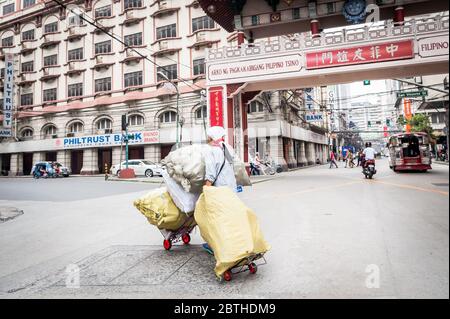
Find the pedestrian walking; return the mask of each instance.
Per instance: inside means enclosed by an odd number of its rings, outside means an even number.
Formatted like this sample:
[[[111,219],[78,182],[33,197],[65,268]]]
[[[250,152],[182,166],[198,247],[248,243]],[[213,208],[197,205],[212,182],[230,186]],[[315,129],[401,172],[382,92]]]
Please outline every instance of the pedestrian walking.
[[[333,163],[336,167],[337,169],[338,167],[338,166],[336,162],[336,156],[334,152],[332,150],[330,153],[330,166],[329,168],[331,169],[333,165]]]

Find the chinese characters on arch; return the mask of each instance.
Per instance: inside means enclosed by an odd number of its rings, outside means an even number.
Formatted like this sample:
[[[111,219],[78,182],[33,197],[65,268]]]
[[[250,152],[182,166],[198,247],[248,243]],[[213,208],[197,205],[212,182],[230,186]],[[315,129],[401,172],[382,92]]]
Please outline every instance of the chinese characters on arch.
[[[406,41],[382,43],[378,44],[347,48],[307,53],[306,56],[306,69],[316,69],[352,65],[390,61],[405,59],[410,59],[414,57],[414,44],[413,40],[406,40]]]

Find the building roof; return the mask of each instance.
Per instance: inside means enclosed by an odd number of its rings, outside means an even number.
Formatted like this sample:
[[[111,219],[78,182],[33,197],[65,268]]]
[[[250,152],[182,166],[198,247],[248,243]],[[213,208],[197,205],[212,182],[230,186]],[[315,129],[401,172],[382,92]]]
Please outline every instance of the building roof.
[[[428,110],[446,109],[449,108],[449,101],[447,100],[438,100],[434,101],[428,101],[421,103],[421,104],[418,109],[419,110],[421,111]]]
[[[208,16],[209,16],[228,32],[234,32],[234,15],[232,7],[232,1],[230,0],[219,1],[213,0],[198,0],[199,4]],[[245,0],[236,1],[242,3],[242,7],[245,3]]]

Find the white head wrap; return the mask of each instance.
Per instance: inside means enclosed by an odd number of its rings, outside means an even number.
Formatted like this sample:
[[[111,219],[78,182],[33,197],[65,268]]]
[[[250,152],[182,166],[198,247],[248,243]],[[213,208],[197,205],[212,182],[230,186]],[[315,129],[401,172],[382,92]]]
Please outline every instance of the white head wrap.
[[[224,128],[219,126],[214,126],[209,128],[208,128],[206,133],[208,134],[206,135],[214,141],[217,141],[223,138],[226,134],[226,132]]]

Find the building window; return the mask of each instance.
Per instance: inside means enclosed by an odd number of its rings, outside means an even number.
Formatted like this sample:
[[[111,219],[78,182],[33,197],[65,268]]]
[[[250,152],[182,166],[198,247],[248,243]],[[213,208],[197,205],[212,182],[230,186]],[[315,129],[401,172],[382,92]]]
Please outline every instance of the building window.
[[[25,139],[31,139],[33,136],[33,130],[31,129],[24,129],[21,134],[21,137]]]
[[[57,99],[57,89],[55,88],[51,88],[53,89],[48,89],[43,91],[43,101],[45,102],[52,101],[56,101]]]
[[[23,0],[23,8],[26,8],[31,6],[35,4],[35,0]]]
[[[142,45],[142,33],[134,33],[136,34],[127,35],[124,37],[124,41],[127,47],[132,46],[138,46]]]
[[[205,106],[203,106],[199,108],[195,111],[195,118],[198,119],[202,119],[207,117],[207,107]]]
[[[125,0],[124,3],[124,9],[135,8],[141,8],[142,6],[142,0]]]
[[[73,61],[82,60],[84,56],[83,53],[83,48],[79,48],[77,49],[69,50],[68,53],[68,61]]]
[[[130,117],[129,115],[128,122],[129,126],[143,126],[144,124],[144,117],[140,115],[131,115]]]
[[[84,128],[82,123],[80,122],[75,122],[70,125],[68,130],[70,134],[71,133],[79,133],[83,132]]]
[[[176,112],[172,111],[168,111],[160,115],[160,122],[163,123],[172,123],[176,122]]]
[[[69,18],[69,27],[79,26],[83,26],[84,25],[83,14],[81,13],[76,13],[76,11],[74,15],[73,13]]]
[[[158,40],[166,38],[173,38],[177,36],[176,33],[176,24],[172,24],[172,25],[165,26],[157,28],[157,40]]]
[[[205,16],[201,17],[192,19],[192,31],[195,32],[199,30],[209,29],[213,29],[215,27],[215,23],[214,22],[211,18],[207,16]]]
[[[112,122],[111,120],[107,118],[103,118],[103,119],[98,120],[96,124],[97,129],[99,130],[112,129]]]
[[[253,113],[264,112],[264,105],[261,103],[257,101],[254,101],[250,103],[248,107],[248,113]]]
[[[15,5],[16,4],[13,3],[3,6],[3,15],[6,15],[14,12],[15,10]]]
[[[108,5],[95,9],[95,18],[107,17],[111,17],[112,15],[112,9],[111,5]]]
[[[75,83],[77,84],[72,84],[68,85],[68,97],[76,97],[83,96],[83,83]]]
[[[138,72],[133,72],[124,74],[124,86],[125,88],[129,87],[138,86],[142,85],[143,82],[142,77],[142,71],[136,71]]]
[[[9,37],[3,38],[1,44],[2,47],[12,47],[14,45],[13,36],[11,36]]]
[[[33,94],[31,93],[27,93],[29,94],[22,94],[21,97],[21,106],[26,106],[33,105]]]
[[[5,74],[5,68],[1,68],[0,71],[0,79],[3,79]],[[2,100],[1,98],[0,100]]]
[[[22,34],[22,41],[30,41],[35,39],[35,34],[34,29],[30,29],[32,30],[24,31]]]
[[[53,33],[58,31],[58,22],[54,22],[52,23],[46,24],[44,27],[44,32],[45,34],[49,33]]]
[[[48,125],[44,130],[44,137],[46,138],[55,136],[57,134],[57,130],[56,126],[52,125]]]
[[[56,66],[57,64],[57,55],[52,55],[50,56],[44,57],[44,67],[52,66]]]
[[[102,92],[111,91],[111,77],[106,77],[108,78],[104,78],[95,80],[95,92]]]
[[[34,61],[28,61],[30,62],[26,62],[22,63],[21,68],[21,72],[33,72],[34,70]]]
[[[200,75],[205,74],[205,59],[203,58],[201,59],[197,59],[193,61],[194,76],[195,75]]]
[[[293,18],[294,20],[299,19],[300,19],[300,8],[294,8],[293,10],[292,8],[292,12]]]
[[[158,67],[157,69],[157,73],[162,73],[166,75],[170,80],[174,80],[178,78],[177,73],[177,65],[175,64],[171,65],[170,65],[162,67]],[[162,76],[158,74],[158,82],[166,80],[162,77]]]
[[[95,54],[99,54],[110,53],[111,51],[111,40],[109,40],[95,44]]]
[[[253,26],[259,25],[259,16],[255,15],[254,14],[251,18],[251,22]]]

